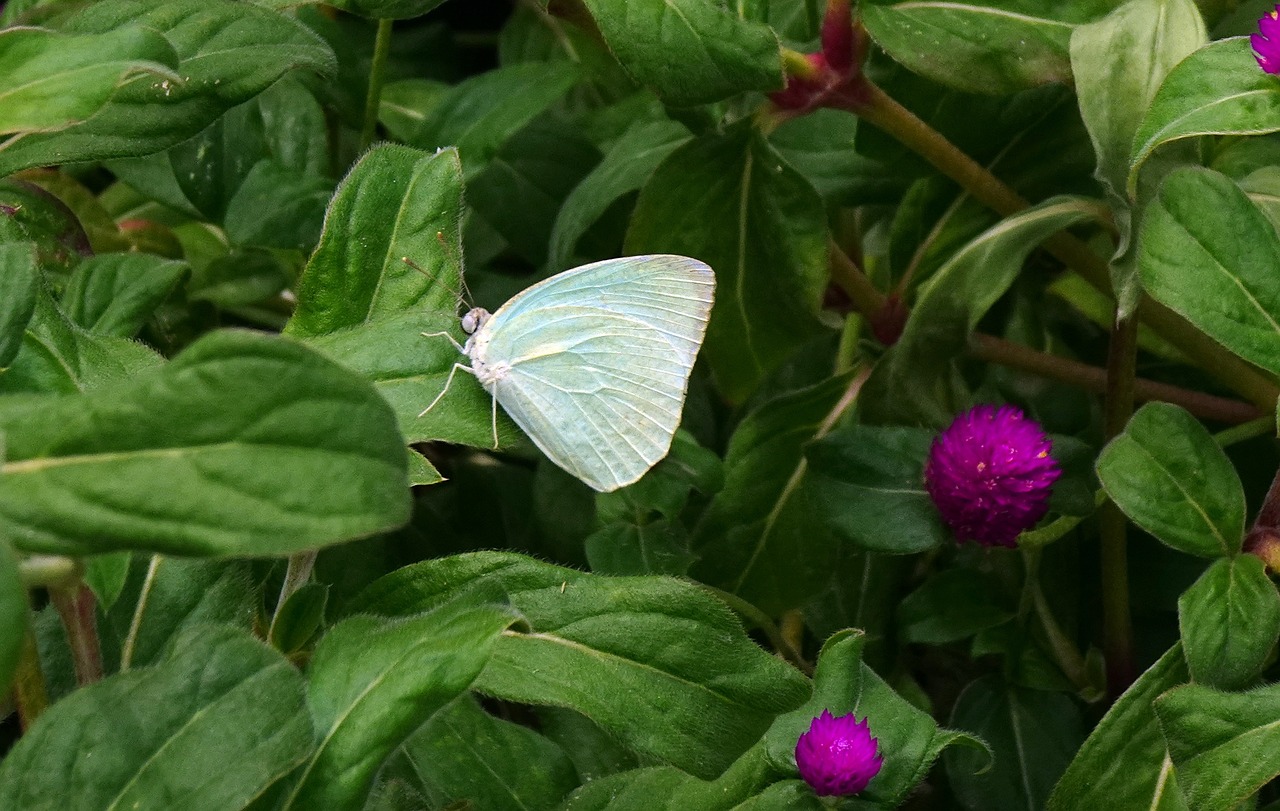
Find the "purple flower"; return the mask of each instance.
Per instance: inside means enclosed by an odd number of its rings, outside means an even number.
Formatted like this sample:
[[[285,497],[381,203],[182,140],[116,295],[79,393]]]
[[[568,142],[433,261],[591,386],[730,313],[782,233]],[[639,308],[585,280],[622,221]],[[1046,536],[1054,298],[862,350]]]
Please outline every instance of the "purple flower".
[[[877,751],[877,739],[871,736],[867,720],[858,722],[852,713],[834,718],[829,711],[824,709],[821,715],[813,719],[808,731],[801,735],[796,743],[795,758],[800,775],[819,796],[849,795],[862,791],[882,767],[883,761]]]
[[[958,541],[976,541],[985,546],[1015,547],[1017,535],[1035,525],[1047,512],[1050,494],[1062,471],[1050,453],[1052,445],[1040,425],[1013,406],[979,405],[959,415],[933,442],[924,473],[926,490]]]
[[[1250,40],[1257,62],[1264,72],[1271,74],[1280,73],[1280,4],[1275,9],[1265,14],[1258,20],[1259,32],[1251,35]]]

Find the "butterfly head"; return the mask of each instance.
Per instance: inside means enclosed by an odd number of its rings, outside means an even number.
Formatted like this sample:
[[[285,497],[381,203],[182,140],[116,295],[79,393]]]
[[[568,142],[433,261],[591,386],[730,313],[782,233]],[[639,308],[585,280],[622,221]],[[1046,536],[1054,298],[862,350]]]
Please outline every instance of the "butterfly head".
[[[461,319],[461,327],[466,334],[472,335],[483,326],[490,316],[490,312],[482,308],[477,307],[469,310]]]

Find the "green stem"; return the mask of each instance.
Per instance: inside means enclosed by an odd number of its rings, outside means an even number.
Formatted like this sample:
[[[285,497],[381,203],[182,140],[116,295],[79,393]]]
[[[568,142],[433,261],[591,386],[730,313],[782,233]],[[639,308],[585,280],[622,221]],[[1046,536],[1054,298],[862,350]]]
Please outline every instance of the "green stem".
[[[1229,428],[1215,434],[1214,438],[1219,446],[1225,448],[1235,443],[1274,433],[1276,429],[1276,421],[1273,415],[1267,415]]]
[[[386,71],[386,65],[389,54],[393,21],[389,19],[379,19],[378,24],[366,98],[363,125],[359,145],[362,153],[368,149],[373,142],[378,121],[381,97]]]
[[[318,552],[313,550],[295,554],[289,557],[285,578],[266,638],[270,640],[274,638],[274,631],[282,609],[289,597],[310,580]]]
[[[50,587],[49,592],[51,602],[58,613],[65,629],[78,685],[83,686],[99,681],[103,675],[101,650],[97,627],[96,602],[93,592],[81,581],[69,586]]]
[[[1004,217],[1029,207],[1029,203],[943,136],[865,78],[844,106],[864,120],[880,128],[917,153],[979,201]],[[1273,409],[1280,391],[1276,382],[1205,335],[1180,316],[1162,305],[1144,297],[1140,309],[1143,321],[1198,365],[1265,410]],[[1110,276],[1107,264],[1088,244],[1063,231],[1044,242],[1044,249],[1078,273],[1095,288],[1110,295]]]
[[[1097,688],[1089,682],[1088,670],[1085,660],[1071,640],[1064,633],[1054,617],[1042,590],[1039,575],[1040,549],[1022,549],[1025,571],[1026,587],[1036,614],[1055,660],[1062,671],[1081,693],[1092,692]]]
[[[49,705],[45,682],[40,663],[38,649],[34,635],[29,623],[25,633],[15,675],[14,689],[20,724],[24,731],[28,730]]]
[[[1106,655],[1108,691],[1112,698],[1118,697],[1132,682],[1136,674],[1133,655],[1127,562],[1127,519],[1114,503],[1108,502],[1099,510],[1099,529],[1101,550],[1104,650]],[[1137,317],[1117,318],[1110,341],[1108,363],[1108,389],[1104,405],[1104,437],[1107,441],[1123,432],[1133,411],[1137,344]]]

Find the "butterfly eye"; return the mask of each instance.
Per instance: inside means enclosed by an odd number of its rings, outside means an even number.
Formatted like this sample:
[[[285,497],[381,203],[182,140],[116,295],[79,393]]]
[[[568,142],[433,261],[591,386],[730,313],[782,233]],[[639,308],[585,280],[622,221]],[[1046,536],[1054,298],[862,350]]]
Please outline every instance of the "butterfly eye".
[[[464,315],[461,320],[461,326],[464,332],[469,335],[474,333],[478,326],[479,317],[475,310],[471,310]]]

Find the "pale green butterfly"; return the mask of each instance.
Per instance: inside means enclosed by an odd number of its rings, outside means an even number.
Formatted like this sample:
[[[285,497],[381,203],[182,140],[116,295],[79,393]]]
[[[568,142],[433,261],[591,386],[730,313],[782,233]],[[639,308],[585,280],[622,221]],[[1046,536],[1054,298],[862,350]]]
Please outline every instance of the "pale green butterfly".
[[[498,403],[550,460],[598,491],[609,492],[636,481],[667,454],[680,419],[691,370],[706,331],[715,285],[714,272],[704,262],[677,255],[646,255],[607,260],[568,270],[527,288],[492,313],[476,307],[462,317],[462,328],[470,337],[456,348],[470,359],[470,366],[455,362],[443,390],[419,416],[426,414],[446,393],[458,369],[472,373],[493,398],[494,441],[497,445],[496,410]]]

